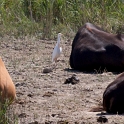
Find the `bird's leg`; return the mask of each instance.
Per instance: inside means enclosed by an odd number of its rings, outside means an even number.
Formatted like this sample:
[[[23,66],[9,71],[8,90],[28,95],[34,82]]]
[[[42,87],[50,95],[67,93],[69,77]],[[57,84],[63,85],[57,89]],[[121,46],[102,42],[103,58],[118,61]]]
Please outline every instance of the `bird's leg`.
[[[52,64],[53,67],[52,68],[56,70],[57,62],[56,60],[58,59],[56,59]]]
[[[55,59],[55,71],[56,69],[57,63],[57,59]]]
[[[56,70],[57,62],[56,64],[55,62],[55,72]]]
[[[55,60],[55,63],[57,63],[57,57]]]

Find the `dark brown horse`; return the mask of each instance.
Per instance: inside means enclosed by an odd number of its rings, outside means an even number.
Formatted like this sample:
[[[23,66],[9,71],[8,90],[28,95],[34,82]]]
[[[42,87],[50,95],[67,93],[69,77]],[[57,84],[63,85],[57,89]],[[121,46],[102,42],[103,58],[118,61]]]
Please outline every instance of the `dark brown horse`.
[[[117,114],[117,113],[121,114],[124,113],[124,73],[123,73],[119,75],[113,82],[109,84],[104,92],[103,97],[103,106],[104,110],[105,110],[109,113],[113,113]]]
[[[102,70],[106,69],[108,71],[123,71],[124,69],[124,35],[120,34],[113,34],[105,32],[105,31],[98,27],[92,24],[88,23],[87,23],[79,29],[73,41],[72,45],[72,49],[70,57],[70,64],[71,68],[78,70],[85,71],[92,71],[101,69]]]

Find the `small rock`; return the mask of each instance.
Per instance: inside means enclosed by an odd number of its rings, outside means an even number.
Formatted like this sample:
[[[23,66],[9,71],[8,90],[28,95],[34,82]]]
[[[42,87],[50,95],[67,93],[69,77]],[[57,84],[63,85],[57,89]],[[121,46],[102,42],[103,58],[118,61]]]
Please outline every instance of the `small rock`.
[[[55,92],[48,92],[50,91],[46,92],[43,96],[44,97],[50,97],[55,94],[53,93]]]
[[[72,77],[65,80],[64,84],[69,84],[69,83],[73,84],[73,85],[78,83],[79,81],[79,79],[75,76],[77,75],[73,74]]]
[[[43,73],[48,73],[52,72],[52,69],[50,68],[44,68],[43,71]]]
[[[48,121],[46,122],[44,123],[46,124],[53,124],[53,121]]]
[[[21,104],[21,105],[26,103],[26,101],[24,100],[19,99],[15,101],[15,103],[20,104]]]
[[[69,78],[65,80],[64,84],[68,84],[71,83],[71,78]]]
[[[29,97],[33,97],[33,94],[28,93],[30,94],[26,95]]]
[[[28,123],[31,124],[40,124],[36,121],[34,122]]]
[[[69,122],[65,120],[60,120],[62,121],[58,121],[57,124],[69,124]]]
[[[19,83],[15,84],[16,87],[23,86],[26,84],[24,83]]]
[[[108,120],[105,116],[99,116],[101,117],[97,118],[97,122],[105,123],[109,121]]]
[[[55,117],[57,115],[55,114],[51,114],[52,117]]]
[[[18,115],[19,118],[23,118],[27,116],[26,113],[20,113],[22,114]]]

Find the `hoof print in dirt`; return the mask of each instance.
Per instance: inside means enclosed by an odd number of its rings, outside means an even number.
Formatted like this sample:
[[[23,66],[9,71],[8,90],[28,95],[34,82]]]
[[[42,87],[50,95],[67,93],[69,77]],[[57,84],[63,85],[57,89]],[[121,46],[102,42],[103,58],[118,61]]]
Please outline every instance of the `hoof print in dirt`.
[[[52,68],[44,68],[43,71],[43,73],[48,73],[52,72]]]
[[[73,75],[72,76],[72,77],[65,80],[64,84],[70,84],[70,83],[74,85],[75,84],[79,83],[79,79],[77,78],[75,74]]]
[[[99,116],[101,117],[97,118],[97,122],[105,123],[109,121],[108,120],[105,116]]]

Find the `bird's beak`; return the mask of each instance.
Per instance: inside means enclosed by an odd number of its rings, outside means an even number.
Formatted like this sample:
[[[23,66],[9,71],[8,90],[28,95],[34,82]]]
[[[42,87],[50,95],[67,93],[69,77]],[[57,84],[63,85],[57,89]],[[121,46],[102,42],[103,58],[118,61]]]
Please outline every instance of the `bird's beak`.
[[[64,35],[61,33],[60,35],[63,40],[64,36]]]
[[[59,33],[60,37],[61,40],[65,38],[63,34],[61,33]]]

